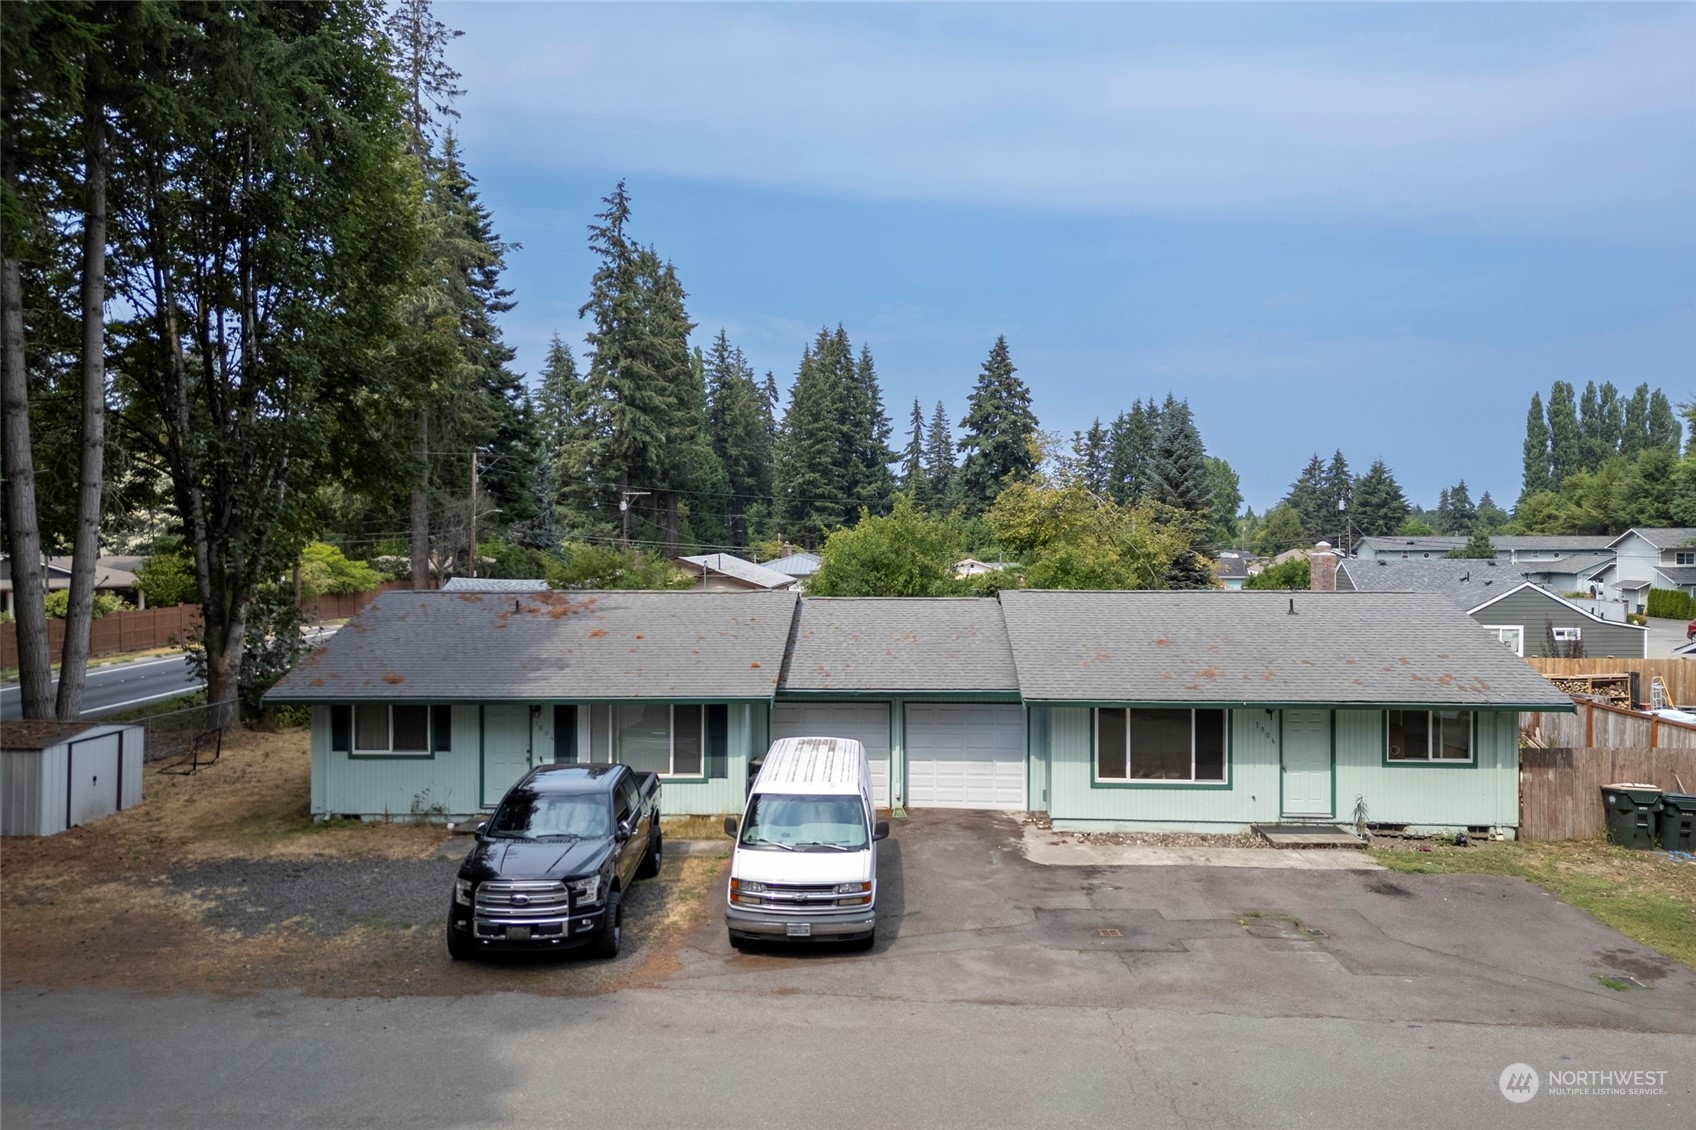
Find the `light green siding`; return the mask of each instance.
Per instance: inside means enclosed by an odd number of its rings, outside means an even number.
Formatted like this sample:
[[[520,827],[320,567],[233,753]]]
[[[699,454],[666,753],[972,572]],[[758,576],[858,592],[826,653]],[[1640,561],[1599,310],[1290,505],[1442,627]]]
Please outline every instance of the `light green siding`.
[[[1051,791],[1048,812],[1056,827],[1088,830],[1187,829],[1206,831],[1235,831],[1253,823],[1277,823],[1281,817],[1280,719],[1278,710],[1236,709],[1229,712],[1228,786],[1160,784],[1106,785],[1093,782],[1092,710],[1080,707],[1033,708],[1032,782],[1039,757],[1046,754]],[[1493,827],[1511,831],[1518,823],[1518,715],[1510,712],[1478,712],[1474,735],[1474,765],[1384,764],[1384,712],[1376,710],[1330,711],[1335,752],[1335,823],[1351,821],[1357,797],[1364,797],[1368,821],[1431,828]]]
[[[312,706],[311,749],[311,814],[320,816],[471,818],[484,810],[479,801],[482,777],[480,707],[474,703],[453,706],[452,750],[417,758],[355,756],[330,750],[330,706]],[[767,745],[768,709],[764,703],[733,703],[728,706],[727,777],[704,780],[663,779],[664,813],[712,815],[739,812],[744,801],[749,761]],[[552,762],[554,745],[552,703],[538,703],[531,713],[531,766]]]
[[[1032,811],[1050,812],[1050,748],[1051,708],[1031,707],[1027,712],[1028,758],[1027,765],[1028,776],[1027,787],[1028,804]]]

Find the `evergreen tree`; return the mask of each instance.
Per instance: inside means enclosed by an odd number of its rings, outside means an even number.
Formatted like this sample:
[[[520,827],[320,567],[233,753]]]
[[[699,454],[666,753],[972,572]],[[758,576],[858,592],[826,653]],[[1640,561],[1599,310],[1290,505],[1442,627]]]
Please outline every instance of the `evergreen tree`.
[[[708,409],[707,430],[714,453],[725,473],[727,494],[722,520],[730,545],[741,550],[749,544],[756,524],[770,509],[773,449],[770,403],[740,349],[731,346],[722,328],[705,363]]]
[[[1109,495],[1109,482],[1111,470],[1111,450],[1109,434],[1097,416],[1087,432],[1074,435],[1073,448],[1084,484],[1090,491],[1103,496]]]
[[[1584,456],[1573,387],[1569,382],[1557,381],[1552,386],[1548,406],[1551,478],[1554,488],[1559,489],[1567,476],[1582,469]]]
[[[1334,524],[1335,513],[1328,487],[1326,465],[1316,452],[1291,487],[1283,502],[1295,512],[1301,524],[1305,540],[1311,544],[1323,538],[1330,525]]]
[[[1648,383],[1640,383],[1624,405],[1620,449],[1620,453],[1628,457],[1633,457],[1649,446],[1649,426],[1648,422],[1650,391]]]
[[[1616,386],[1610,381],[1604,381],[1598,388],[1596,435],[1599,449],[1604,459],[1619,453],[1623,439],[1623,404]]]
[[[926,474],[929,482],[928,495],[931,507],[939,511],[951,511],[958,502],[957,469],[951,426],[942,402],[938,400],[930,421],[925,462]]]
[[[1650,397],[1648,413],[1648,447],[1665,449],[1678,455],[1682,445],[1682,427],[1666,395],[1657,388]]]
[[[1126,504],[1137,502],[1150,495],[1152,487],[1152,471],[1160,425],[1160,408],[1150,400],[1146,406],[1139,398],[1129,411],[1116,417],[1109,429],[1108,443],[1110,452],[1108,478],[1109,493],[1115,503]]]
[[[1535,390],[1532,395],[1527,417],[1526,432],[1523,449],[1523,470],[1521,499],[1542,491],[1552,489],[1549,443],[1549,432],[1540,395]]]
[[[1187,403],[1168,396],[1161,413],[1161,431],[1156,451],[1153,497],[1163,504],[1188,513],[1203,516],[1211,523],[1213,512],[1212,492],[1203,444]]]
[[[1352,494],[1353,480],[1345,458],[1339,448],[1334,454],[1326,470],[1324,482],[1324,502],[1326,513],[1322,537],[1341,548],[1346,548],[1347,532],[1343,526],[1352,509]]]
[[[1602,435],[1604,430],[1599,409],[1599,397],[1596,383],[1592,380],[1587,383],[1578,401],[1578,417],[1580,465],[1585,470],[1595,470],[1609,453],[1604,446]]]
[[[992,504],[1008,474],[1034,471],[1036,461],[1029,443],[1037,427],[1027,386],[1016,377],[1005,337],[997,337],[968,402],[968,411],[962,422],[963,435],[959,447],[966,455],[960,471],[962,501],[970,515],[980,515]]]
[[[1212,541],[1220,546],[1230,546],[1237,542],[1240,531],[1238,512],[1242,502],[1239,476],[1226,460],[1208,456],[1205,460],[1208,474],[1210,499],[1212,504]]]
[[[909,439],[902,456],[901,490],[921,509],[929,507],[929,481],[924,468],[925,450],[925,420],[919,401],[915,397],[910,415]]]
[[[1392,536],[1409,516],[1409,506],[1402,489],[1383,460],[1374,461],[1366,474],[1355,483],[1350,521],[1356,536]]]
[[[1481,525],[1472,531],[1465,546],[1450,551],[1443,556],[1449,559],[1463,559],[1494,560],[1496,554],[1488,533]]]
[[[1500,530],[1509,520],[1509,516],[1493,499],[1487,490],[1478,502],[1475,529],[1482,529],[1488,532]]]
[[[1446,515],[1439,526],[1439,532],[1445,534],[1469,534],[1477,523],[1477,509],[1470,497],[1469,489],[1463,479],[1445,493],[1447,502]]]
[[[845,377],[847,410],[844,461],[846,472],[845,484],[847,497],[873,514],[886,514],[894,489],[894,479],[888,466],[896,457],[889,447],[892,426],[884,410],[874,362],[868,346],[862,345],[858,358],[847,370]],[[837,330],[844,359],[853,359],[845,333],[839,325]]]
[[[842,424],[847,415],[846,388],[841,380],[836,341],[827,330],[821,330],[814,343],[804,350],[780,430],[776,504],[785,537],[801,541],[809,551],[820,547],[830,532],[843,524],[848,515],[843,462]]]

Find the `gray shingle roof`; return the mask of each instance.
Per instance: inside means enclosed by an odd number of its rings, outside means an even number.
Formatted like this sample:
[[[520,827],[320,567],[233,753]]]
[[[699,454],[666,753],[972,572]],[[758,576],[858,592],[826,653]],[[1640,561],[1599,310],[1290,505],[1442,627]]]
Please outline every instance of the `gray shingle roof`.
[[[1680,527],[1678,528],[1634,528],[1610,540],[1609,546],[1616,544],[1630,534],[1635,533],[1660,549],[1676,548],[1696,543],[1696,527]]]
[[[1379,551],[1393,551],[1397,550],[1445,552],[1465,545],[1468,539],[1464,537],[1440,535],[1404,537],[1390,536],[1368,536],[1356,539],[1356,550],[1363,546]]]
[[[616,699],[770,699],[779,676],[796,599],[792,594],[639,591],[508,594],[393,591],[381,594],[318,650],[299,664],[266,696],[269,702],[303,702],[358,698],[459,700]]]
[[[801,603],[780,690],[796,692],[836,691],[851,692],[884,691],[917,693],[1018,692],[1019,683],[1000,606],[993,598],[806,598]]]
[[[717,553],[713,554],[680,557],[675,560],[691,568],[689,571],[698,576],[703,569],[718,573],[754,588],[765,589],[782,589],[794,584],[795,578],[730,554]]]
[[[1571,700],[1441,595],[1408,593],[1114,592],[1006,591],[1000,594],[1023,694],[1027,701],[1092,702],[1388,704],[1569,709]]]
[[[1530,560],[1518,562],[1517,567],[1530,574],[1576,574],[1589,575],[1616,561],[1614,554],[1579,553],[1545,561]]]
[[[790,576],[800,578],[810,577],[817,572],[822,561],[816,554],[802,552],[760,563],[761,567]]]
[[[1668,581],[1680,586],[1692,584],[1696,584],[1696,567],[1690,566],[1663,566],[1656,567],[1656,572]]]
[[[440,591],[446,592],[515,593],[544,592],[549,591],[549,584],[543,579],[479,578],[456,576],[448,579]]]
[[[1574,552],[1591,552],[1604,550],[1616,539],[1610,535],[1492,535],[1492,545],[1498,550],[1513,550],[1536,551],[1567,550]]]
[[[1345,588],[1342,578],[1346,577],[1349,587],[1362,592],[1440,593],[1464,611],[1468,611],[1523,583],[1530,568],[1524,563],[1514,564],[1498,560],[1439,559],[1414,561],[1349,559],[1339,564],[1339,588]]]

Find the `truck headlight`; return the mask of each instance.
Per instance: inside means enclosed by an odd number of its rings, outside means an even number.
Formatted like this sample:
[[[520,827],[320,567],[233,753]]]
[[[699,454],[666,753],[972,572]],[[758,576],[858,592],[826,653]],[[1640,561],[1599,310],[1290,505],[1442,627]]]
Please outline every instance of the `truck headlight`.
[[[588,878],[568,881],[566,885],[572,893],[576,901],[591,903],[597,901],[600,891],[601,876],[596,875]]]
[[[467,906],[472,905],[472,896],[474,885],[471,880],[460,878],[455,881],[455,902],[460,905]]]

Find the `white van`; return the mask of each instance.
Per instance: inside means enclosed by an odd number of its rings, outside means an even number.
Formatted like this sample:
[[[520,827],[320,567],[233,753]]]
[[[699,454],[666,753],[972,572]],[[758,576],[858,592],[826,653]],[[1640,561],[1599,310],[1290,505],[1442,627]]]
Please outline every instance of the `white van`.
[[[726,817],[725,832],[736,839],[727,894],[726,922],[732,946],[749,940],[856,941],[869,950],[876,942],[877,841],[888,836],[888,822],[877,820],[868,760],[860,742],[842,737],[783,738],[772,745],[753,784],[740,825],[735,817]]]

